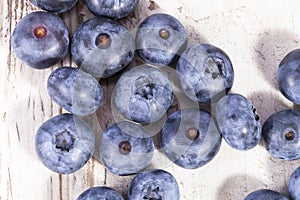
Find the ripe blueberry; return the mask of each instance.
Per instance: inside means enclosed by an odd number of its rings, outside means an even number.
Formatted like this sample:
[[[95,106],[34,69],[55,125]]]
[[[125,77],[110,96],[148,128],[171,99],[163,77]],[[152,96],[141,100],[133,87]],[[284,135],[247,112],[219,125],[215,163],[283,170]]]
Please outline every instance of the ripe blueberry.
[[[97,187],[93,187],[86,190],[82,193],[80,195],[76,200],[124,200],[120,193],[111,188],[103,186],[99,186]]]
[[[36,6],[43,10],[51,12],[60,13],[61,13],[65,12],[69,10],[73,7],[74,7],[78,0],[42,0],[30,0],[31,3]]]
[[[244,200],[288,200],[288,198],[278,192],[272,190],[266,189],[260,189],[258,190],[257,190],[248,194]]]

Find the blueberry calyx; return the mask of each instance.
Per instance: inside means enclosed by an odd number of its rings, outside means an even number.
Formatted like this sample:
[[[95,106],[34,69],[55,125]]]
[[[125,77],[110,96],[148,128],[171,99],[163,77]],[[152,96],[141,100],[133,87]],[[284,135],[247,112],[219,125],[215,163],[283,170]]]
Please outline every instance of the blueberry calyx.
[[[289,141],[292,141],[295,137],[295,133],[291,130],[289,130],[285,132],[285,139]]]
[[[160,39],[161,38],[165,40],[167,40],[170,36],[170,32],[166,29],[160,29],[159,32]]]
[[[153,189],[152,188],[150,185],[147,189],[147,193],[143,198],[143,199],[152,200],[162,200],[163,198],[164,197],[159,194],[160,192],[161,194],[161,191],[159,187],[157,187]]]
[[[106,49],[110,47],[111,43],[111,39],[109,35],[105,33],[103,33],[99,34],[96,38],[96,42],[95,40],[96,46],[100,49]]]
[[[199,129],[195,127],[193,127],[189,128],[186,132],[186,134],[187,138],[193,141],[199,138],[200,134]]]
[[[255,107],[253,106],[252,105],[252,109],[254,116],[255,120],[258,121],[259,119],[259,114],[258,116],[257,111]]]
[[[55,134],[55,139],[56,139],[55,143],[56,145],[55,147],[60,150],[69,152],[70,150],[71,149],[72,149],[74,145],[74,141],[77,139],[73,137],[67,129],[65,129],[65,130],[57,134]]]
[[[225,77],[224,70],[223,71],[224,66],[224,62],[222,58],[216,57],[209,57],[207,60],[208,65],[205,69],[205,73],[210,76],[214,79]],[[217,71],[214,69],[216,68],[212,66],[216,66],[217,67]],[[210,67],[211,66],[213,67]]]
[[[143,85],[137,88],[135,92],[135,95],[138,95],[147,100],[151,100],[153,97],[153,89],[155,88],[155,84],[153,83],[148,83],[145,85]]]
[[[44,38],[47,34],[47,29],[43,26],[37,26],[34,30],[33,32],[35,37],[39,39],[40,39]]]
[[[122,155],[126,155],[130,153],[131,151],[131,145],[129,141],[122,141],[121,143],[120,141],[119,147],[119,151]]]

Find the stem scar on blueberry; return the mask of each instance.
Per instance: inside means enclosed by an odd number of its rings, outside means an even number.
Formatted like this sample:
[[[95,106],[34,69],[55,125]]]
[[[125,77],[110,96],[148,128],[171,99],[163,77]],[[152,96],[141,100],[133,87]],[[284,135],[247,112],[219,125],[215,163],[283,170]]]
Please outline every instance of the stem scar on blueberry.
[[[199,130],[198,128],[194,127],[190,128],[186,131],[186,137],[191,140],[193,141],[199,138],[200,135]]]
[[[120,141],[119,147],[119,151],[122,155],[126,155],[130,153],[131,151],[131,145],[129,141],[122,141],[121,143]]]
[[[111,43],[112,42],[110,37],[109,35],[105,33],[103,33],[99,34],[96,38],[96,42],[95,40],[96,46],[100,49],[106,49],[110,47]]]
[[[44,38],[47,34],[47,29],[43,26],[39,26],[35,28],[33,32],[35,37],[39,39],[40,39]]]
[[[157,187],[153,189],[149,186],[147,189],[147,193],[143,198],[143,199],[154,200],[163,200],[163,197],[159,194],[161,191],[159,187]]]
[[[55,134],[56,141],[55,142],[56,146],[54,146],[58,149],[61,149],[63,151],[67,151],[68,153],[73,146],[76,139],[76,138],[73,137],[67,129],[65,129],[65,130],[57,134]]]
[[[292,131],[290,130],[286,132],[285,135],[286,140],[289,140],[290,141],[294,139],[295,137],[295,133]]]
[[[165,40],[167,40],[170,36],[170,32],[166,29],[160,29],[159,32],[160,39],[161,38]]]

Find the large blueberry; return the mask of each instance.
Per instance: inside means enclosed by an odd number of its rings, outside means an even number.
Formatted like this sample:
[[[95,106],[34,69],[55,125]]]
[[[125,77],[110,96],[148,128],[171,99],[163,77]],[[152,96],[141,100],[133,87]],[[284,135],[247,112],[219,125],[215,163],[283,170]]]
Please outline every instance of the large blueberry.
[[[220,99],[217,104],[215,112],[217,121],[223,137],[228,144],[232,147],[239,150],[248,150],[253,148],[260,142],[261,136],[261,124],[256,109],[252,103],[248,99],[243,96],[239,94],[228,94]]]
[[[78,0],[30,0],[31,3],[36,6],[46,11],[58,13],[61,13],[71,9],[73,7],[74,7]]]
[[[149,165],[152,159],[154,152],[154,145],[152,140],[150,136],[138,125],[132,122],[124,121],[125,122],[120,122],[111,126],[105,130],[102,136],[100,144],[100,158],[103,163],[108,170],[113,173],[119,175],[127,175],[134,174],[139,172]]]
[[[221,141],[222,139],[218,129],[211,116],[207,111],[192,108],[177,111],[169,116],[166,121],[163,127],[161,134],[161,144],[164,152],[171,161],[180,166],[184,168],[190,169],[194,169],[202,166],[209,162],[217,153],[221,145]]]
[[[85,165],[88,160],[92,157],[94,150],[95,143],[95,139],[94,134],[92,130],[86,123],[75,116],[71,114],[62,114],[51,118],[42,124],[37,131],[35,139],[35,145],[38,156],[44,165],[51,170],[58,173],[67,174],[72,173],[78,170]]]
[[[173,95],[172,88],[171,84],[166,76],[159,70],[153,67],[146,65],[142,65],[133,68],[121,76],[116,85],[113,96],[113,100],[115,105],[117,109],[125,118],[144,124],[148,124],[152,122],[158,121],[166,112],[169,107],[173,101]]]
[[[140,200],[144,199],[153,200],[178,200],[180,199],[179,188],[178,184],[176,180],[173,176],[173,175],[163,170],[157,169],[155,170],[147,171],[140,173],[134,177],[132,181],[129,186],[128,195],[128,200]]]
[[[230,60],[226,53],[217,47],[209,44],[198,43],[190,46],[187,50],[183,52],[178,62],[177,67],[177,72],[178,72],[182,88],[185,94],[191,99],[198,102],[203,103],[208,103],[215,102],[227,93],[231,88],[233,84],[234,78],[234,71]]]
[[[97,17],[86,21],[77,28],[73,36],[71,48],[71,53],[75,62],[82,70],[91,74],[96,77],[108,78],[127,66],[133,60],[135,49],[134,38],[127,28],[122,25],[118,22],[104,17]]]
[[[68,51],[69,45],[69,32],[67,27],[61,18],[54,14],[46,12],[42,12],[34,12],[27,15],[18,23],[13,32],[12,37],[12,47],[15,53],[19,59],[23,61],[27,65],[37,69],[41,69],[48,68],[56,64],[65,57]]]
[[[139,26],[136,35],[136,40],[137,52],[140,57],[147,63],[161,66],[168,65],[174,62],[179,58],[179,54],[186,48],[187,40],[187,34],[182,24],[175,18],[167,14],[158,13],[150,16],[145,19]]]
[[[300,104],[300,49],[296,49],[288,53],[283,59],[280,63],[277,72],[277,78],[278,86],[282,94],[288,99],[293,102],[297,104]]]
[[[58,104],[68,111],[74,114],[79,115],[87,115],[95,112],[99,107],[103,99],[103,92],[97,80],[92,76],[76,68],[68,67],[61,67],[52,72],[48,78],[47,86],[48,92],[51,98]]]
[[[244,200],[288,200],[288,198],[282,194],[281,194],[278,192],[272,190],[266,189],[260,189],[258,190],[257,190],[248,194]]]
[[[263,138],[265,142],[265,146],[269,153],[274,157],[286,160],[292,160],[299,159],[300,157],[300,112],[296,110],[288,109],[283,110],[273,114],[265,121],[263,125],[262,132]]]
[[[82,193],[80,195],[76,200],[124,200],[120,193],[119,193],[115,190],[111,188],[103,186],[99,186],[97,187],[93,187],[86,190]]]
[[[131,13],[136,7],[139,1],[140,0],[85,0],[85,3],[90,11],[94,14],[98,16],[103,16],[118,19],[125,17]]]
[[[291,200],[300,200],[300,188],[299,190],[300,186],[300,167],[296,168],[290,177],[288,181],[288,189],[290,197]]]

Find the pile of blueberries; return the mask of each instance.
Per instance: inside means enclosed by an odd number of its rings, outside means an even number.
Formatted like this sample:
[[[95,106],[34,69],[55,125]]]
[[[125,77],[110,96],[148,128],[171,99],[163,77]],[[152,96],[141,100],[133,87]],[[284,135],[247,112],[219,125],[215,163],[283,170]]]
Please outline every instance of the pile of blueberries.
[[[73,173],[83,167],[95,152],[95,136],[93,130],[79,117],[95,113],[105,98],[98,79],[121,75],[112,93],[113,103],[117,111],[124,117],[124,121],[113,124],[104,131],[101,138],[99,152],[102,164],[111,172],[121,176],[136,174],[129,186],[127,196],[129,200],[140,199],[179,199],[179,188],[176,180],[171,174],[161,169],[145,170],[152,160],[155,148],[151,135],[145,131],[144,126],[157,122],[163,118],[174,101],[174,83],[163,70],[167,68],[174,69],[180,83],[181,89],[188,98],[197,103],[198,107],[181,109],[168,115],[159,134],[159,143],[165,155],[175,164],[185,169],[196,169],[206,164],[213,159],[220,149],[222,138],[233,148],[239,150],[249,150],[255,147],[263,138],[266,148],[272,156],[286,160],[300,159],[300,141],[298,136],[300,128],[300,112],[292,109],[285,110],[272,114],[262,126],[256,108],[246,97],[235,93],[229,93],[234,81],[234,71],[229,57],[223,50],[210,44],[199,43],[188,45],[187,33],[183,25],[173,16],[161,13],[151,15],[142,21],[136,31],[135,36],[117,20],[128,16],[137,6],[139,0],[85,0],[85,4],[95,16],[79,25],[71,38],[67,27],[58,14],[68,11],[77,4],[77,0],[30,0],[31,3],[44,11],[33,12],[24,17],[17,25],[12,35],[12,47],[17,57],[30,67],[37,69],[50,68],[62,60],[70,50],[77,67],[66,66],[55,69],[49,76],[47,84],[48,93],[52,100],[69,112],[53,117],[42,124],[37,131],[35,142],[37,154],[44,165],[54,172],[65,174]],[[278,69],[277,78],[279,87],[284,96],[296,104],[300,104],[300,50],[294,50],[283,59]],[[98,186],[84,191],[76,200],[101,199],[124,199],[119,193],[111,188]],[[288,186],[291,200],[300,200],[300,167],[291,175]],[[283,195],[271,190],[261,189],[250,194],[244,199],[287,199]],[[143,60],[144,64],[126,71],[126,67],[133,61],[136,54]]]

